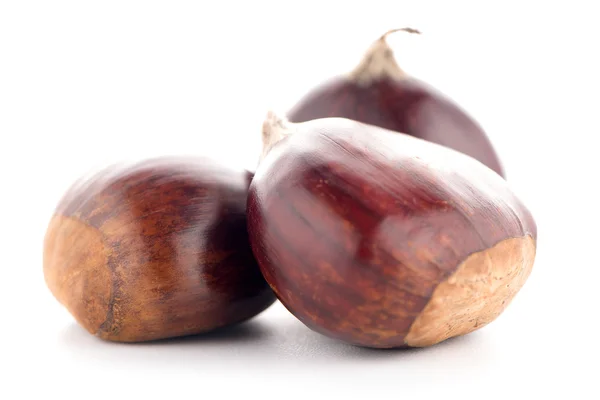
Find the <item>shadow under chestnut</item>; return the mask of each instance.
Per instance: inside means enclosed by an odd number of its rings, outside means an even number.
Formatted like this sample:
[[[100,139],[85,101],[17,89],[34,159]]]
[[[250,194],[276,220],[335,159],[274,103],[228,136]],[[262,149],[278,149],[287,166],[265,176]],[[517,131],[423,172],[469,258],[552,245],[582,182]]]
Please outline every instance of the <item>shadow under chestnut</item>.
[[[214,372],[220,370],[224,373],[235,373],[236,369],[244,370],[251,366],[254,370],[283,373],[296,367],[309,366],[311,370],[334,366],[346,367],[387,365],[391,363],[400,367],[424,369],[446,373],[439,364],[440,357],[451,360],[455,372],[463,368],[471,370],[475,367],[484,369],[491,362],[493,349],[484,330],[466,336],[450,339],[430,348],[396,349],[387,350],[364,348],[343,343],[314,332],[290,315],[278,315],[276,319],[261,315],[251,320],[236,325],[200,335],[133,344],[107,342],[90,335],[75,323],[69,325],[60,333],[59,342],[79,363],[92,359],[98,362],[113,364],[117,363],[124,368],[168,368],[194,370],[207,368]]]

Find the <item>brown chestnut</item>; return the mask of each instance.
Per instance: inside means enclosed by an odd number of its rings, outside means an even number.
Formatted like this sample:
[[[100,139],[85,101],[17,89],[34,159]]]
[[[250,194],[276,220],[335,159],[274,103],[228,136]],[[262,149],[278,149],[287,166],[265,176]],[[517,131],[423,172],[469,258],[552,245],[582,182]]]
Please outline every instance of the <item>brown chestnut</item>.
[[[327,118],[291,124],[271,113],[263,126],[264,153],[250,187],[248,203],[248,224],[252,248],[265,278],[285,307],[307,326],[320,333],[356,345],[379,348],[430,346],[452,337],[467,334],[492,322],[504,311],[530,276],[536,252],[537,229],[532,215],[503,178],[476,160],[457,151],[407,135],[343,118]]]
[[[401,29],[413,33],[420,33],[408,27],[388,32],[375,41],[358,65],[346,75],[335,77],[308,92],[290,111],[287,117],[292,122],[302,122],[323,117],[342,117],[400,132],[449,147],[464,153],[482,162],[504,177],[503,167],[486,133],[476,120],[455,102],[430,85],[409,75],[398,65],[393,52],[386,39],[389,34]]]
[[[247,193],[251,175],[245,171],[231,169],[205,158],[188,158],[164,157],[110,167],[73,185],[59,203],[47,229],[44,246],[43,270],[46,283],[52,293],[87,331],[103,339],[124,342],[137,342],[196,334],[243,321],[260,313],[276,300],[263,278],[251,252],[247,235],[246,209]]]

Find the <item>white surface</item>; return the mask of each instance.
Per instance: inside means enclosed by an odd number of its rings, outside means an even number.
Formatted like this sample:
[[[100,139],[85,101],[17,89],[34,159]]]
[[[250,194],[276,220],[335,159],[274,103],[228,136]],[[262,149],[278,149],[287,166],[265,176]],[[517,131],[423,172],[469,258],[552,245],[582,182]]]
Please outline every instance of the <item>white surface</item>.
[[[102,1],[22,1],[0,2],[0,137],[2,286],[0,399],[17,399],[41,390],[44,397],[67,399],[92,398],[322,398],[544,398],[549,394],[576,399],[600,399],[597,382],[598,336],[599,223],[598,186],[599,82],[598,40],[600,36],[594,2],[480,1],[308,2],[210,2]],[[46,290],[41,271],[41,246],[46,224],[58,199],[73,180],[90,169],[112,161],[164,154],[208,154],[253,168],[258,149],[260,123],[268,107],[286,108],[319,80],[351,68],[371,41],[387,29],[406,25],[422,29],[423,36],[397,34],[390,39],[403,68],[438,87],[464,106],[484,125],[503,159],[511,183],[538,219],[539,253],[530,279],[508,310],[498,320],[474,334],[426,350],[372,351],[337,343],[308,330],[277,304],[248,324],[223,334],[152,345],[120,345],[101,342],[81,330]]]

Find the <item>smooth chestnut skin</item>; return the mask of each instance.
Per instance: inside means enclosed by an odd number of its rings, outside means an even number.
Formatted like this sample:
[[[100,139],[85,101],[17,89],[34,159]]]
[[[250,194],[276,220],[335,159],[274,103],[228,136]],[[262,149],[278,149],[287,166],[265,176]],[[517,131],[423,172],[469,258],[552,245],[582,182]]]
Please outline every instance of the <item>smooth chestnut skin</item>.
[[[487,325],[502,313],[528,278],[533,264],[537,237],[537,228],[531,213],[509,188],[505,180],[479,162],[456,151],[406,135],[346,119],[327,118],[288,126],[288,132],[281,132],[282,121],[266,121],[263,133],[265,152],[250,187],[248,203],[248,223],[252,248],[265,277],[285,307],[311,329],[333,338],[357,345],[377,348],[426,347],[452,337],[466,334]]]
[[[357,68],[347,75],[334,77],[312,89],[299,100],[288,113],[287,118],[292,122],[303,122],[324,117],[342,117],[400,132],[457,150],[478,160],[504,177],[505,173],[498,156],[489,138],[478,122],[454,101],[433,87],[405,73],[398,65],[384,35],[371,47]]]
[[[250,249],[247,233],[246,210],[247,189],[252,175],[244,171],[230,169],[206,158],[158,158],[134,164],[109,167],[74,184],[59,203],[47,229],[44,246],[44,275],[48,288],[86,330],[103,339],[122,342],[138,342],[196,334],[244,321],[263,311],[275,301],[275,297],[263,278]]]

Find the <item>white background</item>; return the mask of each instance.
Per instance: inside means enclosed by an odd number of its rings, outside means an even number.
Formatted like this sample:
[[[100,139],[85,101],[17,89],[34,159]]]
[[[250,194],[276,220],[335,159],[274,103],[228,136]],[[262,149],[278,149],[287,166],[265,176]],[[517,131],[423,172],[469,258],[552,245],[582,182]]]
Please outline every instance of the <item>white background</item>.
[[[0,241],[2,260],[0,339],[0,399],[15,399],[42,391],[44,397],[67,399],[92,398],[360,398],[369,399],[392,398],[543,398],[550,394],[576,399],[598,399],[598,305],[600,201],[596,191],[600,161],[597,138],[600,133],[599,28],[593,1],[343,1],[211,1],[0,1],[0,6]],[[40,250],[46,226],[56,202],[73,180],[93,168],[117,161],[166,154],[208,154],[250,168],[254,167],[260,142],[260,124],[268,107],[284,110],[322,79],[349,70],[372,40],[388,29],[407,25],[424,31],[422,36],[398,34],[389,39],[404,70],[438,87],[469,111],[486,129],[503,160],[511,184],[537,218],[540,245],[532,276],[510,307],[497,321],[475,333],[428,349],[405,351],[372,351],[334,342],[307,329],[277,304],[248,324],[227,332],[161,344],[125,345],[104,343],[80,329],[44,287]]]

